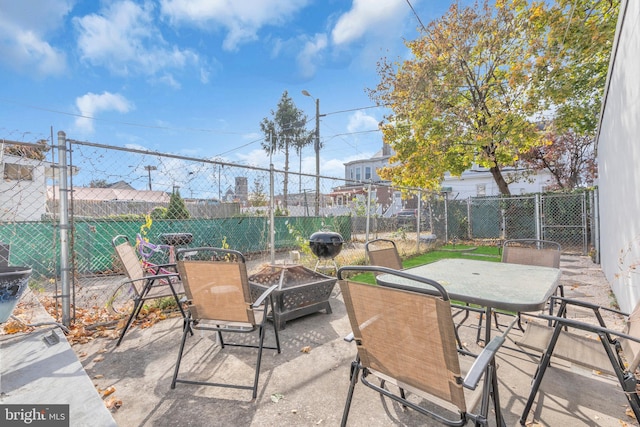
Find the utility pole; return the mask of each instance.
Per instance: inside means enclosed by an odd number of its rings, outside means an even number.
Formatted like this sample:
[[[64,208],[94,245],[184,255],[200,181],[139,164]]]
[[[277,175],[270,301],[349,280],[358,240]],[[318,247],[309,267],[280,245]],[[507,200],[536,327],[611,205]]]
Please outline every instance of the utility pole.
[[[147,165],[143,167],[147,172],[148,170],[148,185],[149,191],[152,191],[152,187],[151,172],[157,170],[157,166]]]
[[[315,156],[316,169],[315,210],[315,216],[319,216],[320,194],[320,128],[320,124],[319,99],[314,97],[307,91],[303,89],[302,94],[305,96],[309,96],[315,100],[315,140],[314,144]]]

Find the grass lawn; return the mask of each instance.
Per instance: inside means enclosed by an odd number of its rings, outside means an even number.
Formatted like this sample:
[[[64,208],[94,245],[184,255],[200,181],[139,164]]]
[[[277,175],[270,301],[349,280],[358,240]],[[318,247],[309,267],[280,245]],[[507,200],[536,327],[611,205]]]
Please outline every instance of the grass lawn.
[[[408,268],[430,263],[441,259],[450,258],[463,258],[497,262],[501,262],[500,248],[493,246],[478,246],[478,247],[458,245],[447,245],[436,250],[408,258],[403,260],[403,268]],[[376,284],[373,273],[364,273],[353,276],[352,280],[365,283]]]

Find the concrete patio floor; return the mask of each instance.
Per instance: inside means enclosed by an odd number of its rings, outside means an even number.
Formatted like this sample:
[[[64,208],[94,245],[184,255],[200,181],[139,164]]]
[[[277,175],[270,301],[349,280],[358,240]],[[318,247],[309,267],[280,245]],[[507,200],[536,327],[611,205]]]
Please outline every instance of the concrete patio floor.
[[[115,392],[108,397],[122,400],[122,406],[110,415],[118,426],[339,426],[349,382],[349,366],[355,355],[355,346],[342,339],[351,330],[337,286],[331,299],[332,314],[318,313],[288,322],[286,328],[280,332],[282,353],[264,349],[258,396],[253,402],[250,391],[180,384],[172,391],[170,384],[181,336],[181,319],[166,320],[146,329],[135,328],[129,331],[120,347],[115,347],[115,341],[100,338],[72,347],[87,374],[68,376],[46,371],[50,360],[34,357],[6,366],[7,353],[16,353],[34,338],[34,334],[0,336],[0,392],[0,403],[53,403],[54,399],[70,402],[72,411],[71,426],[92,426],[111,425],[98,392],[114,386]],[[626,400],[616,382],[610,378],[573,367],[566,363],[555,362],[545,376],[538,399],[528,419],[529,425],[558,426],[638,426],[637,421],[626,414]],[[230,348],[220,351],[213,334],[199,333],[189,338],[181,372],[249,383],[252,379],[251,366],[255,353],[245,349]],[[536,366],[536,358],[519,351],[516,344],[520,331],[514,330],[497,358],[500,400],[507,425],[518,426]],[[356,388],[349,420],[349,426],[395,426],[440,425],[411,410],[405,410],[360,384]],[[562,257],[564,291],[569,296],[604,304],[610,304],[609,287],[598,267],[586,257]],[[89,422],[86,417],[73,418],[73,408],[82,404],[84,413],[93,409],[98,416]],[[475,328],[462,327],[463,341],[471,345],[475,340]],[[36,394],[30,384],[37,381],[47,392]],[[623,327],[620,319],[611,318],[615,329]],[[273,333],[269,326],[266,340],[273,342]],[[24,380],[7,383],[6,378],[13,376]],[[87,383],[93,383],[95,390],[87,390]]]

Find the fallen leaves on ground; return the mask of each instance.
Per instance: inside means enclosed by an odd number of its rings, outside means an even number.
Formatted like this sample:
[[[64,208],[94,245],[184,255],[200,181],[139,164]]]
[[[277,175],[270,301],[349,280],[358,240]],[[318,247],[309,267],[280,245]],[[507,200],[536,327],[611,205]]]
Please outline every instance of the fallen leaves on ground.
[[[11,318],[3,325],[3,333],[9,334],[13,334],[21,332],[30,332],[35,328],[29,326],[24,323]]]
[[[90,308],[72,307],[71,312],[74,319],[69,328],[67,338],[71,344],[85,344],[95,338],[100,337],[110,339],[117,339],[125,325],[130,313],[118,314],[104,307],[94,306]],[[136,326],[142,329],[150,327],[162,320],[173,317],[180,316],[180,312],[176,309],[165,310],[157,307],[144,306],[137,319],[133,322],[132,327]],[[3,324],[4,333],[11,334],[22,332],[30,332],[35,329],[29,326],[27,320],[20,320],[11,319]],[[39,301],[45,309],[54,319],[58,318],[62,312],[62,305],[54,299],[49,297],[44,297]],[[29,318],[29,311],[33,309],[20,302],[14,310],[14,315],[19,318]]]
[[[310,353],[311,351],[311,346],[304,346],[300,351],[303,353]]]
[[[283,395],[279,393],[275,393],[270,396],[270,397],[273,402],[276,403],[280,400],[284,398],[284,395]]]
[[[635,413],[633,411],[630,407],[627,407],[625,411],[625,414],[629,417],[635,419],[636,419]]]
[[[117,411],[122,405],[122,400],[119,399],[115,397],[112,397],[105,401],[105,404],[106,408],[113,412]]]

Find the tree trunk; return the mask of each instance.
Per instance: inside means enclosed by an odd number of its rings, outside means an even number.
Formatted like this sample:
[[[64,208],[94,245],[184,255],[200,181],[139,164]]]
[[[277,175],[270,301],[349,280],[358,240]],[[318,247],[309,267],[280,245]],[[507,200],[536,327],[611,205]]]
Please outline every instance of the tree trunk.
[[[507,183],[504,178],[499,167],[494,166],[489,169],[497,185],[501,195],[510,195],[510,190]]]

